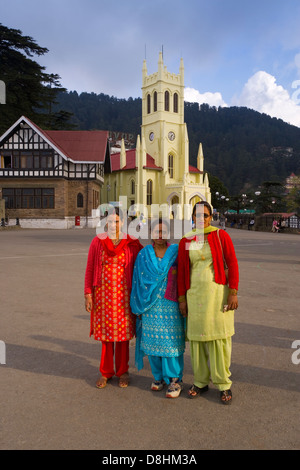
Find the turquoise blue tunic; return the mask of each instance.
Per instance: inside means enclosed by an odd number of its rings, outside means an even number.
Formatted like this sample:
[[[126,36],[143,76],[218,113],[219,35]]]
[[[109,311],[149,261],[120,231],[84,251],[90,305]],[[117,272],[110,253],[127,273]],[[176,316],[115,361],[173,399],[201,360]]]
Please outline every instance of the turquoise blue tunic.
[[[173,282],[176,283],[176,277],[177,270],[176,263],[178,251],[178,245],[170,245],[162,259],[156,257],[153,246],[149,245],[139,252],[136,260],[134,269],[131,296],[131,304],[132,312],[138,315],[142,315],[141,326],[138,321],[137,329],[141,329],[141,335],[137,332],[137,342],[140,338],[140,348],[143,353],[147,355],[165,357],[176,357],[182,355],[185,349],[185,338],[184,319],[180,313],[177,300],[177,296],[173,300],[169,300],[168,292],[170,292],[168,281],[173,276]]]

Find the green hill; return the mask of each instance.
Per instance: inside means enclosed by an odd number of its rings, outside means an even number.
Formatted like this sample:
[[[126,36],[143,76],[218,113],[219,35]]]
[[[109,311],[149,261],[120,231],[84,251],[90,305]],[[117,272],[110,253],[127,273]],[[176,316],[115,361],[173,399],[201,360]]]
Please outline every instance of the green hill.
[[[291,125],[279,119],[242,107],[215,108],[205,104],[199,106],[197,103],[185,103],[185,120],[187,124],[190,146],[190,163],[195,166],[199,143],[203,144],[205,171],[217,177],[222,181],[232,194],[244,191],[254,190],[264,181],[276,181],[281,182],[292,173],[300,174],[300,128]],[[74,113],[71,122],[80,130],[102,129],[136,134],[140,133],[142,103],[140,98],[134,99],[120,99],[103,94],[87,93],[78,94],[74,91],[60,93],[56,109]]]

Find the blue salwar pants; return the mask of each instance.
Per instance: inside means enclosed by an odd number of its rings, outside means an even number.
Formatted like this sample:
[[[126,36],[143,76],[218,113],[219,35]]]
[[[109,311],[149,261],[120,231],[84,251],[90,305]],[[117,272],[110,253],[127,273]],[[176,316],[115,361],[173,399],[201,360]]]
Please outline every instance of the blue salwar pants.
[[[164,380],[166,384],[170,383],[172,378],[179,378],[180,382],[182,380],[184,364],[184,354],[179,355],[181,356],[172,357],[148,356],[149,361],[151,368],[152,373],[154,377],[155,381],[159,381]]]

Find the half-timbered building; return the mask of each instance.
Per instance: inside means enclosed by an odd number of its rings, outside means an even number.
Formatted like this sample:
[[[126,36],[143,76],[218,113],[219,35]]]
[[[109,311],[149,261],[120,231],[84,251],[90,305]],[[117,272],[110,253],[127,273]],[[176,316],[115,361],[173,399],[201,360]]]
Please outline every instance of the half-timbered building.
[[[111,171],[109,143],[109,136],[107,131],[49,131],[43,130],[27,118],[23,116],[0,137],[0,199],[5,199],[6,211],[5,215],[10,221],[15,220],[23,227],[71,228],[75,226],[97,226],[97,209],[100,203],[100,191],[104,181],[104,173]]]

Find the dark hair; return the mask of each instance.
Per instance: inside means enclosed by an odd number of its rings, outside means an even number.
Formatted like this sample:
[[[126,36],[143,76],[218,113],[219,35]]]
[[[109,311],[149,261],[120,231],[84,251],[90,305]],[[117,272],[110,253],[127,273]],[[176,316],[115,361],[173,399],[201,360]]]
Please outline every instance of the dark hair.
[[[165,219],[159,218],[160,219],[155,219],[151,224],[151,232],[153,231],[156,226],[156,225],[160,224],[164,224],[167,228],[169,233],[170,227],[169,223]]]
[[[111,215],[118,215],[121,220],[122,222],[124,218],[123,211],[121,208],[116,206],[110,205],[107,212],[107,217]]]
[[[200,205],[201,205],[205,206],[208,210],[211,216],[212,214],[212,209],[210,205],[207,201],[201,201],[199,202],[198,202],[194,205],[192,215],[193,216],[195,215],[197,206]]]

